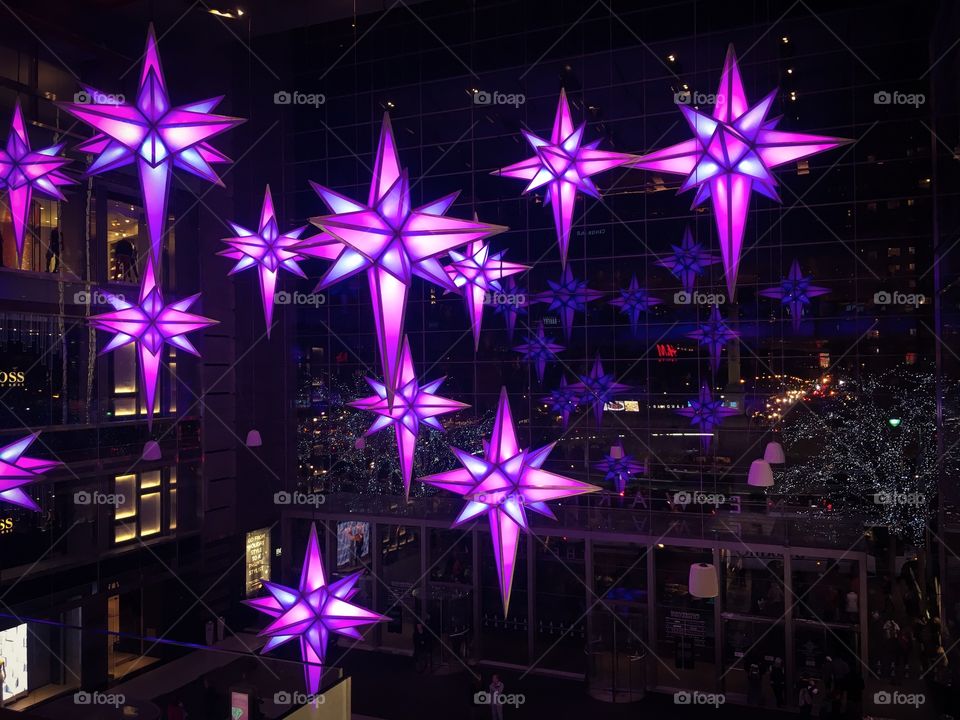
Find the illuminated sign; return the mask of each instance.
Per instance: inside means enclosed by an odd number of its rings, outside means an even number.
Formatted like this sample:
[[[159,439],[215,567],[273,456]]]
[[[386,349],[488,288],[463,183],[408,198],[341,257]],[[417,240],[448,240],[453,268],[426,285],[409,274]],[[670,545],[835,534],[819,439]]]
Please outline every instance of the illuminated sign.
[[[656,348],[657,356],[660,358],[669,358],[667,359],[677,358],[678,350],[675,345],[663,343],[657,343]]]
[[[231,720],[246,720],[250,717],[249,712],[249,695],[243,692],[231,691]]]
[[[0,387],[23,387],[25,384],[25,371],[13,369],[9,370],[4,369],[0,371]]]
[[[270,563],[270,532],[268,528],[251,531],[246,534],[246,596],[250,597],[259,593],[262,587],[262,580],[271,580]]]

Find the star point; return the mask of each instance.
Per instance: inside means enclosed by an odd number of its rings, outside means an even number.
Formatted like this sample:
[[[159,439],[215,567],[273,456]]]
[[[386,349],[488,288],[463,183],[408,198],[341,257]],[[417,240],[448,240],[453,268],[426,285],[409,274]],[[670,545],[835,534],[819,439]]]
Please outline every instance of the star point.
[[[40,434],[32,433],[20,439],[0,448],[0,500],[31,510],[39,511],[40,507],[26,492],[23,488],[43,478],[44,473],[62,464],[56,461],[30,457],[23,455]]]

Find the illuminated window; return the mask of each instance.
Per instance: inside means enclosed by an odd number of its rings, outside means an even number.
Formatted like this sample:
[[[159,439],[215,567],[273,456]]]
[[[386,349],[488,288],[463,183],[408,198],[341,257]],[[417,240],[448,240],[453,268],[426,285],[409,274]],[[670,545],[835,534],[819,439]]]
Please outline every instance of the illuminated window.
[[[170,530],[176,529],[177,498],[176,491],[177,476],[175,467],[151,470],[136,474],[128,474],[115,477],[114,482],[116,498],[115,521],[115,543],[123,543],[139,537],[148,537],[160,534],[163,528],[163,514],[164,478],[166,478],[169,514],[166,527]]]

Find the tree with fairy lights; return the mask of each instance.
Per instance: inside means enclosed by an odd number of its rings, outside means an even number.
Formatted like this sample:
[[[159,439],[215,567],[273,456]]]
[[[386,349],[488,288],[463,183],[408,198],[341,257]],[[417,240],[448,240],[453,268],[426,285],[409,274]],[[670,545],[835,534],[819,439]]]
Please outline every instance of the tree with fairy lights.
[[[784,424],[783,433],[789,461],[779,480],[777,489],[784,494],[816,496],[825,499],[816,512],[855,518],[868,526],[885,526],[894,534],[921,546],[926,526],[935,512],[938,472],[935,377],[930,369],[903,365],[884,372],[836,380],[832,392],[811,399],[807,404],[809,411],[795,409]],[[956,475],[958,453],[954,450],[943,457],[943,473]],[[957,386],[944,387],[944,403],[956,407]]]

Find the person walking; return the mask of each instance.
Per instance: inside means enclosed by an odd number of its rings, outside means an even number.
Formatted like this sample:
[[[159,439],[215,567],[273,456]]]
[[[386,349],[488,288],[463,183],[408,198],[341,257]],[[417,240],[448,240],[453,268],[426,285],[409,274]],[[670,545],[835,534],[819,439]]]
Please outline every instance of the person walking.
[[[49,245],[46,254],[46,268],[47,272],[57,272],[60,267],[60,255],[62,250],[61,243],[61,237],[59,228],[53,228],[50,233]]]
[[[503,716],[503,695],[505,687],[499,675],[494,673],[489,689],[491,704],[491,717],[495,720],[502,720]]]
[[[771,669],[769,682],[775,699],[776,705],[779,708],[783,706],[786,682],[785,671],[783,665],[783,659],[777,656]]]

